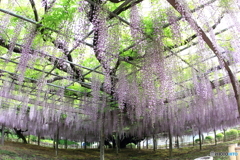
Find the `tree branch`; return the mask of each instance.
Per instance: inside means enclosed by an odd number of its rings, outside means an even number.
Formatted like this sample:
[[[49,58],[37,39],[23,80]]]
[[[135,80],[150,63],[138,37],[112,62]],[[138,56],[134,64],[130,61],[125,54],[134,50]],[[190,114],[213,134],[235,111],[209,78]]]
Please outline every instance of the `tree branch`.
[[[127,0],[129,1],[124,1],[127,3],[124,3],[117,8],[117,9],[112,12],[114,14],[110,14],[108,18],[109,19],[111,19],[115,17],[115,15],[118,15],[123,12],[139,3],[143,1],[144,0]],[[132,3],[129,3],[130,2]]]
[[[39,21],[38,14],[36,9],[34,0],[29,0],[31,4],[34,14],[35,20],[37,23]]]

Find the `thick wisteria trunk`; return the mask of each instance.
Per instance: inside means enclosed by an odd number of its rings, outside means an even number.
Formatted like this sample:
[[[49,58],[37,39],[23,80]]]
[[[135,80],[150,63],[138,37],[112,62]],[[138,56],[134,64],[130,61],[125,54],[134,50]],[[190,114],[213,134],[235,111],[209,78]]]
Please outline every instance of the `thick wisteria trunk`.
[[[199,129],[199,145],[201,151],[202,149],[202,144],[201,131]]]
[[[25,132],[20,129],[18,129],[14,128],[15,131],[19,139],[20,137],[23,141],[23,143],[27,144],[27,141],[25,137],[22,133],[23,132]]]
[[[4,130],[5,126],[3,125],[2,125],[1,138],[1,145],[4,145],[4,133],[5,135]]]
[[[214,128],[214,133],[215,145],[217,145],[217,139],[216,134],[216,130]]]

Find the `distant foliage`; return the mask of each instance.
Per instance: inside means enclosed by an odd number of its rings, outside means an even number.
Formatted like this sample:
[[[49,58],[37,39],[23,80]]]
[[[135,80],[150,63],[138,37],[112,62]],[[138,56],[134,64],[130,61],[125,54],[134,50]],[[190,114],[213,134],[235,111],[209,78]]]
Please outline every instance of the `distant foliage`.
[[[234,129],[230,129],[230,130],[226,132],[226,136],[227,140],[229,140],[236,139],[238,135],[238,130]]]
[[[206,136],[205,139],[205,143],[209,143],[207,142],[211,143],[212,142],[214,138],[211,136]]]
[[[52,7],[50,11],[43,16],[42,23],[44,26],[48,26],[50,28],[56,29],[61,25],[62,25],[68,20],[73,20],[74,16],[74,12],[75,14],[77,10],[77,5],[75,5],[75,1],[65,0],[61,1],[60,1],[53,7]]]
[[[205,140],[211,140],[209,141],[213,140],[213,137],[211,136],[207,136],[206,135]]]
[[[133,143],[129,143],[128,145],[127,143],[127,148],[136,148],[136,145]]]
[[[216,137],[218,141],[224,140],[223,139],[224,135],[222,133],[218,133],[217,135],[216,133]]]
[[[238,130],[238,134],[240,137],[240,130]]]
[[[71,141],[67,141],[67,145],[78,144],[78,143]],[[65,144],[65,140],[59,140],[59,144],[64,145]]]
[[[195,139],[195,143],[199,143],[200,141],[200,139]]]
[[[37,142],[37,137],[32,135],[30,135],[30,140],[34,142]]]

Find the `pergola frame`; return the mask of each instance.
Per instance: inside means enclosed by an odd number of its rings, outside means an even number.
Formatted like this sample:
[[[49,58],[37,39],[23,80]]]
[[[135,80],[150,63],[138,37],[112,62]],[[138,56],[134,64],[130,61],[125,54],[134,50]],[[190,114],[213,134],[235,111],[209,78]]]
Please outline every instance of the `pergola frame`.
[[[68,56],[77,48],[82,44],[94,49],[94,45],[85,41],[96,31],[92,30],[84,37],[80,40],[73,38],[77,43],[72,48],[65,52],[64,52],[66,59],[55,57],[42,51],[31,48],[30,54],[36,53],[41,56],[45,57],[50,63],[54,63],[53,68],[49,71],[43,70],[29,66],[25,66],[28,68],[46,74],[46,76],[44,77],[53,76],[53,79],[46,82],[46,85],[55,88],[56,91],[69,91],[75,93],[71,95],[65,95],[64,93],[64,99],[51,100],[53,102],[59,102],[66,106],[66,110],[60,105],[55,106],[54,110],[60,110],[64,112],[69,112],[68,109],[72,108],[71,113],[75,113],[81,115],[87,115],[81,107],[84,107],[85,103],[94,103],[100,106],[105,103],[103,99],[106,98],[105,92],[108,96],[111,102],[117,99],[112,93],[107,92],[102,83],[100,87],[101,92],[99,95],[102,102],[94,102],[84,99],[84,96],[88,97],[92,97],[92,90],[88,93],[69,88],[69,86],[75,83],[79,83],[82,87],[90,90],[93,89],[91,81],[86,76],[92,73],[102,76],[106,75],[101,69],[105,67],[101,64],[91,68],[77,64],[71,61]],[[213,90],[215,89],[214,82],[218,82],[220,87],[229,84],[232,86],[237,104],[239,113],[240,113],[240,103],[238,87],[238,81],[235,76],[230,67],[234,63],[226,61],[220,54],[213,43],[209,38],[206,33],[197,23],[193,18],[188,16],[184,11],[177,8],[182,5],[174,0],[166,0],[182,15],[175,20],[179,21],[185,16],[186,21],[194,25],[200,33],[200,36],[214,54],[214,55],[202,60],[200,64],[212,58],[218,58],[220,62],[217,66],[209,69],[202,75],[206,76],[210,73],[216,70],[221,70],[225,69],[228,73],[228,77],[223,77],[210,82]],[[190,64],[179,55],[178,54],[187,49],[198,44],[193,40],[199,36],[199,34],[196,33],[184,40],[182,44],[171,46],[164,46],[163,52],[171,52],[163,58],[167,59],[174,56],[187,65],[185,68],[192,68],[196,71],[198,70],[193,66],[197,63]],[[94,6],[98,6],[108,14],[108,20],[115,18],[129,27],[136,29],[130,22],[119,16],[120,13],[143,1],[144,0],[134,0],[136,1],[128,0],[124,1],[119,7],[112,12],[91,0],[85,0],[90,4]],[[128,46],[118,53],[119,56],[115,66],[119,66],[122,61],[132,65],[141,70],[143,67],[131,61],[120,57],[120,55],[136,46],[141,42],[149,41],[153,42],[154,40],[153,36],[147,35],[142,29],[138,30],[143,36],[140,40]],[[195,88],[189,89],[182,85],[187,81],[192,81],[194,79],[192,78],[174,84],[184,89],[176,93],[176,96],[172,99],[166,99],[162,102],[165,104],[172,104],[172,102],[188,97],[197,96]],[[0,12],[10,15],[37,26],[41,27],[45,30],[51,30],[51,31],[68,38],[72,38],[60,31],[42,25],[36,17],[38,17],[36,12],[34,13],[36,21],[30,19],[6,10],[0,8]],[[17,82],[13,82],[17,85],[31,89],[29,96],[38,97],[38,94],[48,94],[49,96],[54,96],[55,92],[51,93],[45,90],[24,85],[24,82],[28,83],[40,83],[38,79],[31,78],[24,75],[24,81],[19,83]],[[60,60],[65,63],[72,69],[73,73],[71,77],[67,76],[62,76],[51,72],[58,67],[57,64]],[[35,105],[42,107],[51,106],[45,101],[44,103],[44,97],[40,96],[41,100],[29,99],[28,104]],[[0,74],[11,79],[11,75],[13,81],[17,81],[19,74],[0,69]],[[7,99],[11,99],[24,104],[24,100],[14,95],[7,97],[0,93],[0,97]],[[69,98],[82,103],[77,107],[73,107],[67,105],[68,101],[65,98]],[[9,49],[11,42],[0,37],[0,46]],[[67,85],[63,86],[51,83],[59,79],[71,81]],[[13,52],[21,54],[24,46],[16,43]],[[216,0],[212,0],[190,11],[192,12],[197,11],[212,3],[216,2]],[[0,57],[0,59],[6,62],[15,64],[19,66],[19,62],[4,57]],[[223,13],[216,23],[210,27],[214,30],[221,21],[225,13]],[[121,111],[116,105],[114,110],[118,110],[121,117],[123,115],[127,113]],[[218,35],[226,31],[231,28],[226,28],[214,34]],[[117,81],[118,77],[115,75],[110,75],[111,78]],[[77,71],[82,71],[81,75],[77,78],[76,74]],[[168,23],[168,24],[163,25],[163,29],[168,27],[172,24]],[[12,82],[2,78],[0,80],[10,83]],[[104,113],[100,121],[104,124]],[[99,117],[103,111],[100,110],[97,112]],[[226,81],[225,79],[230,78],[230,82]],[[34,11],[34,4],[34,3],[31,3]],[[180,49],[174,53],[174,49]],[[61,71],[68,73],[67,70]],[[189,46],[183,47],[183,46],[190,44]],[[221,66],[221,61],[224,67]],[[10,76],[3,75],[5,74],[10,75]],[[81,68],[78,70],[75,68]],[[35,94],[31,93],[35,91]]]

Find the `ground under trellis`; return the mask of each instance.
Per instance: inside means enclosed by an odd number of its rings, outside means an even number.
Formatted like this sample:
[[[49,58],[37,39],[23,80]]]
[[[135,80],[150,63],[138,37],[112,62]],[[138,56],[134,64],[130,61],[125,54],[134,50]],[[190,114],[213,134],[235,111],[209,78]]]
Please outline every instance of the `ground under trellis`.
[[[73,149],[60,149],[58,157],[55,157],[55,154],[53,148],[37,146],[38,145],[24,145],[20,143],[12,142],[7,142],[5,146],[0,146],[0,150],[1,156],[0,158],[12,158],[16,159],[19,158],[30,159],[28,160],[35,159],[41,159],[45,160],[53,158],[64,159],[84,159],[88,158],[92,160],[95,159],[99,159],[99,150],[95,149],[86,149],[88,150],[80,149],[77,150]],[[105,155],[106,153],[106,158],[111,160],[118,159],[136,159],[142,160],[151,159],[167,159],[168,155],[168,151],[163,149],[155,151],[142,149],[141,150],[135,149],[123,149],[117,156],[115,151],[111,149],[107,149]],[[173,154],[173,159],[192,159],[204,156],[208,154],[212,151],[218,152],[218,153],[222,152],[226,152],[228,147],[229,143],[221,144],[215,146],[204,146],[202,151],[200,153],[198,148],[189,147],[180,149],[174,149]],[[230,158],[228,157],[218,157],[223,159]]]

